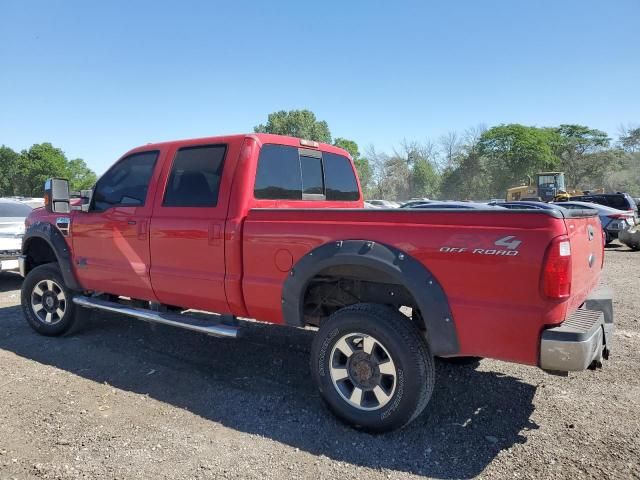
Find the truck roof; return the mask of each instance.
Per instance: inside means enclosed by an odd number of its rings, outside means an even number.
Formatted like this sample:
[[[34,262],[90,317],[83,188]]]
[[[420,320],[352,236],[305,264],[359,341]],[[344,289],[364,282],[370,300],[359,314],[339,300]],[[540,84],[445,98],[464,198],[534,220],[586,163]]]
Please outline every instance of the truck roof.
[[[234,134],[178,140],[150,143],[136,147],[122,155],[125,156],[135,152],[157,148],[167,148],[206,143],[212,144],[221,143],[227,143],[231,141],[238,141],[247,138],[252,138],[257,141],[259,145],[268,144],[275,144],[314,149],[340,154],[351,158],[350,154],[345,150],[341,148],[327,143],[315,142],[295,137],[263,133],[246,133],[242,134]]]

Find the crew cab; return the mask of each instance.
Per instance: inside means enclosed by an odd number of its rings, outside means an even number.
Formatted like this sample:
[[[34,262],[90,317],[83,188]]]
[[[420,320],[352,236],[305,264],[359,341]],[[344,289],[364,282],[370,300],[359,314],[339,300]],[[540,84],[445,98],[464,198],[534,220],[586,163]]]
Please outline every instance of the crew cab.
[[[245,318],[316,331],[311,353],[311,373],[327,406],[345,422],[374,432],[399,428],[416,418],[428,404],[435,382],[435,357],[485,357],[531,365],[559,374],[599,366],[611,349],[613,322],[611,290],[599,284],[603,261],[603,240],[598,219],[594,210],[511,210],[494,207],[471,209],[366,209],[353,162],[346,151],[328,144],[268,134],[245,134],[149,144],[130,150],[99,179],[85,205],[70,207],[67,182],[51,178],[45,186],[45,208],[37,209],[27,218],[20,267],[23,274],[22,305],[27,322],[39,333],[53,337],[67,333],[82,320],[84,308],[101,310],[223,337],[241,337]]]

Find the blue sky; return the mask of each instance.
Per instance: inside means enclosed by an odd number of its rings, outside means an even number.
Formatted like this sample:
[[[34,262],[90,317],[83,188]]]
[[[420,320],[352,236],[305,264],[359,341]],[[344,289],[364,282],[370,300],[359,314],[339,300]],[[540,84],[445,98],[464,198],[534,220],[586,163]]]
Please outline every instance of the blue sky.
[[[483,123],[489,125],[514,122],[535,125],[582,123],[615,135],[620,124],[640,123],[640,1],[523,1],[321,2],[105,1],[101,2],[0,0],[0,142],[18,150],[46,140],[63,149],[69,157],[81,157],[100,174],[127,149],[147,142],[249,131],[272,111],[307,107],[328,122],[333,135],[354,139],[362,147],[374,144],[378,150],[389,150],[404,138],[422,140]]]

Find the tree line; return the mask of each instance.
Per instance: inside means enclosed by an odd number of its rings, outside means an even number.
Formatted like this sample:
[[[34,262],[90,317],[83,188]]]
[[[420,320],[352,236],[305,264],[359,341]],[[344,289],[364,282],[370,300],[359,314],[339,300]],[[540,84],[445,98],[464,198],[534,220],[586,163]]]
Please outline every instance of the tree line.
[[[85,161],[79,158],[73,159],[68,159],[62,150],[53,146],[49,143],[35,144],[28,149],[23,150],[19,153],[4,145],[0,146],[0,196],[11,196],[42,197],[45,179],[52,177],[56,177],[69,179],[71,190],[76,191],[91,188],[95,183],[97,178],[95,173],[86,165]]]
[[[366,198],[401,200],[413,198],[466,199],[479,200],[505,197],[507,188],[519,185],[540,171],[565,171],[567,188],[583,190],[604,189],[608,191],[624,191],[640,197],[640,126],[621,127],[617,139],[612,139],[603,131],[578,124],[566,124],[555,127],[540,127],[515,124],[506,124],[489,127],[481,125],[459,132],[450,132],[435,139],[404,140],[389,152],[378,151],[372,144],[362,151],[355,141],[342,137],[333,137],[326,121],[321,121],[309,110],[283,111],[269,113],[266,123],[255,126],[253,131],[292,136],[336,145],[348,151],[354,160]],[[81,158],[68,160],[63,151],[46,142],[18,153],[5,146],[0,147],[0,196],[42,196],[44,180],[50,177],[69,178],[71,190],[91,189],[97,177]]]
[[[332,139],[327,122],[317,120],[314,114],[308,110],[277,111],[269,115],[266,123],[255,126],[254,131],[295,136],[333,144],[345,148],[353,157],[366,197],[394,200],[415,198],[476,199],[505,198],[507,188],[519,185],[543,171],[565,171],[567,188],[582,190],[604,189],[608,191],[624,191],[640,197],[640,127],[621,127],[618,138],[613,140],[603,131],[578,124],[565,124],[555,127],[540,127],[515,124],[506,124],[489,127],[481,125],[459,132],[450,132],[434,140],[404,140],[390,152],[381,152],[369,145],[362,154],[355,141],[340,137]]]

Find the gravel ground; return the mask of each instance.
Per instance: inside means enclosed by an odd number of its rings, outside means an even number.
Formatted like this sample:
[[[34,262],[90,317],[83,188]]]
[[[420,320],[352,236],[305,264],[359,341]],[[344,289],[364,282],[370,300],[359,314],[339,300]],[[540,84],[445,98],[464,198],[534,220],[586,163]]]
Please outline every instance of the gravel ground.
[[[38,336],[24,322],[19,305],[19,277],[12,275],[0,275],[0,478],[259,478],[463,478],[640,478],[640,293],[638,277],[640,254],[619,246],[606,251],[605,281],[616,289],[616,345],[611,359],[602,370],[581,372],[566,378],[547,375],[538,369],[486,360],[474,367],[439,363],[436,390],[426,412],[404,430],[376,437],[344,427],[323,406],[308,375],[310,332],[251,323],[246,338],[239,341],[215,339],[166,327],[154,326],[113,315],[94,314],[78,335],[58,339]]]

